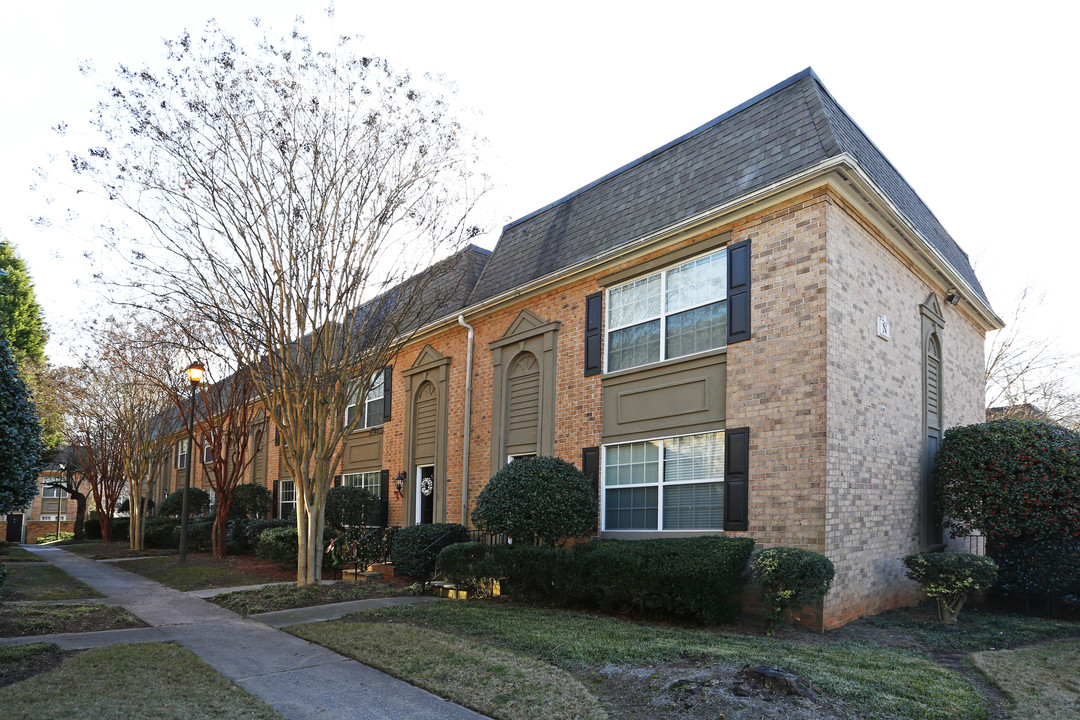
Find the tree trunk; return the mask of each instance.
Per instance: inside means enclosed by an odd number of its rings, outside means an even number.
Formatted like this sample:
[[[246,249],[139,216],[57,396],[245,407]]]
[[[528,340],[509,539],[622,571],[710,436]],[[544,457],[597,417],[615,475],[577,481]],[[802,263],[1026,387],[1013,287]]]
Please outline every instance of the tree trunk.
[[[231,507],[232,497],[219,492],[214,525],[212,535],[212,554],[214,558],[221,559],[225,557],[226,553],[226,538],[228,523],[228,514]]]
[[[73,542],[77,543],[85,541],[85,520],[87,504],[87,500],[86,495],[69,489],[69,493],[70,497],[75,499],[76,503],[76,510],[73,530],[74,534]]]
[[[102,533],[102,540],[103,544],[110,544],[112,541],[113,517],[103,514],[99,512],[99,520]]]

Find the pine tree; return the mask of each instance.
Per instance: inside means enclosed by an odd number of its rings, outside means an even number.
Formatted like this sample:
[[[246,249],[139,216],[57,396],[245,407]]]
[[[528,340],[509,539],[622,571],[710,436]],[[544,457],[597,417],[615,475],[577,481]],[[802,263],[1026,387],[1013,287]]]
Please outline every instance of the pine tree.
[[[48,336],[41,309],[36,300],[34,287],[24,262],[16,253],[13,245],[8,240],[0,240],[0,270],[7,274],[0,274],[0,328],[18,365],[28,361],[42,364],[45,359],[45,347]]]
[[[41,437],[41,427],[25,384],[20,377],[6,339],[0,337],[0,513],[10,512],[26,506],[34,497],[43,448]]]

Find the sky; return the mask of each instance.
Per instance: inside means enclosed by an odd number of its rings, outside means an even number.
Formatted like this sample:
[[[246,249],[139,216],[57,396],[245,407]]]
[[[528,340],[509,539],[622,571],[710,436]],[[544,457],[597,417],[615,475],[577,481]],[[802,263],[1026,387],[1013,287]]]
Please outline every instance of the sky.
[[[183,2],[37,0],[0,9],[0,83],[5,101],[0,122],[0,235],[13,242],[29,266],[52,333],[48,351],[54,362],[68,362],[79,319],[103,311],[84,254],[101,247],[90,223],[94,210],[85,207],[74,225],[57,216],[74,201],[66,187],[43,185],[33,172],[59,150],[51,127],[65,120],[77,138],[99,96],[94,81],[79,73],[79,63],[88,60],[103,74],[122,62],[131,66],[161,55],[163,38],[201,29],[209,18],[244,38],[255,15],[271,30],[286,33],[296,15],[303,14],[313,38],[364,35],[366,51],[414,73],[439,73],[452,82],[476,129],[488,139],[488,172],[496,186],[483,219],[491,229],[478,243],[492,248],[503,224],[548,204],[710,120],[808,66],[921,196],[968,255],[997,313],[1008,321],[1024,288],[1035,298],[1021,325],[1030,338],[1053,338],[1063,352],[1080,354],[1080,334],[1072,333],[1073,310],[1080,308],[1080,226],[1072,217],[1079,201],[1080,54],[1074,36],[1080,10],[1065,2],[767,2],[482,2],[338,2],[332,20],[323,11],[325,3],[230,0]],[[44,214],[54,221],[45,229],[31,220]]]

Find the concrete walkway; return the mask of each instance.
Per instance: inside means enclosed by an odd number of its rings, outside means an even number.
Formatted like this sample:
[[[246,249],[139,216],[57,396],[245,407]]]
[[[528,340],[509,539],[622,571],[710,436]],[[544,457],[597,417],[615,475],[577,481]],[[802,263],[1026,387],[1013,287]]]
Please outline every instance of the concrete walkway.
[[[109,602],[119,604],[151,627],[137,629],[0,639],[0,646],[44,641],[55,642],[68,649],[81,649],[125,642],[151,642],[174,641],[191,650],[225,676],[292,720],[362,717],[373,720],[481,720],[485,717],[326,649],[274,628],[286,625],[328,619],[361,609],[360,603],[408,602],[413,598],[388,598],[340,604],[352,609],[327,606],[262,614],[268,622],[243,617],[188,593],[177,591],[112,565],[89,560],[56,548],[27,548],[103,594]]]

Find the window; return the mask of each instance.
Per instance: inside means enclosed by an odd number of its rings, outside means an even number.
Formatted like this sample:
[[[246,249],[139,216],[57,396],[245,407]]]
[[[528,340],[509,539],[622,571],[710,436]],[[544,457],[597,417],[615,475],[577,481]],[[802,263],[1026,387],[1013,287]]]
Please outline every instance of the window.
[[[202,464],[213,464],[215,455],[214,457],[213,444],[206,440],[203,447],[202,460]]]
[[[361,419],[357,422],[356,429],[368,428],[383,424],[384,407],[384,371],[380,370],[372,376],[370,383],[370,389],[363,403],[355,402],[347,407],[345,420],[346,426],[350,425],[356,417],[357,412],[361,412]]]
[[[701,352],[725,346],[727,341],[727,250],[722,250],[696,258],[654,274],[625,283],[609,290],[607,301],[607,371],[611,372]]]
[[[381,471],[368,472],[348,474],[343,475],[342,482],[343,486],[352,487],[360,487],[367,491],[376,498],[380,497],[381,477]]]
[[[604,447],[602,513],[605,530],[718,530],[724,527],[724,432],[712,433],[613,445]]]
[[[187,466],[189,439],[185,438],[178,442],[177,451],[177,461],[176,465],[178,469],[185,469]]]
[[[68,493],[61,488],[51,487],[47,485],[43,485],[41,491],[42,503],[41,503],[39,520],[44,521],[56,521],[59,512],[61,522],[66,520],[66,514]]]
[[[279,517],[283,519],[291,519],[296,517],[296,494],[294,481],[289,480],[281,480],[279,487]]]

